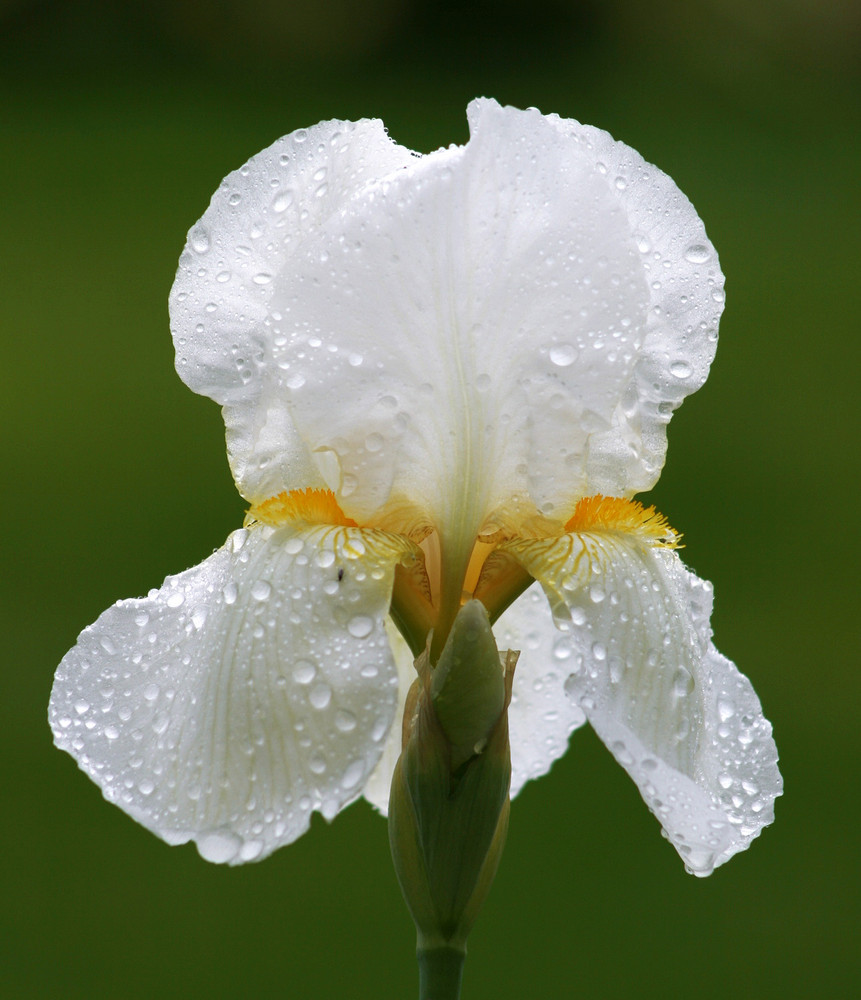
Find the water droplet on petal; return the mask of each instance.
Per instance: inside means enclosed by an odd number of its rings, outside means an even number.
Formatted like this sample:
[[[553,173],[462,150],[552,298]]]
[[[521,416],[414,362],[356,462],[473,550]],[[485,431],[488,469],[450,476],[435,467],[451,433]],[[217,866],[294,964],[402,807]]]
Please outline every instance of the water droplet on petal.
[[[373,619],[364,615],[358,615],[351,619],[347,627],[348,631],[353,637],[361,639],[370,635],[374,627]]]
[[[361,760],[355,760],[347,768],[343,776],[341,783],[342,787],[346,790],[353,788],[360,780],[363,776],[364,772],[364,762]]]
[[[312,688],[309,694],[309,700],[312,706],[319,710],[325,709],[329,705],[332,695],[331,689],[327,684],[320,682]]]
[[[265,580],[258,580],[252,585],[251,592],[251,596],[258,601],[266,601],[270,597],[272,588],[270,583]]]
[[[704,263],[709,259],[710,255],[709,248],[700,244],[696,244],[689,247],[685,252],[684,256],[687,261],[693,263]]]
[[[549,352],[549,356],[552,363],[560,367],[566,367],[570,365],[577,359],[578,353],[577,349],[572,344],[567,344],[554,345]]]
[[[263,841],[259,840],[250,840],[243,843],[240,849],[239,854],[242,861],[247,862],[255,860],[261,853],[264,846]]]
[[[277,213],[282,213],[293,203],[293,192],[288,189],[278,192],[273,199],[272,204],[273,211]]]
[[[242,838],[231,832],[216,831],[205,835],[198,841],[197,845],[199,853],[205,860],[215,863],[226,863],[232,860],[239,852],[242,846]]]
[[[354,730],[357,724],[357,720],[354,714],[344,709],[337,711],[335,718],[335,725],[338,730],[345,733]]]
[[[687,669],[680,667],[676,672],[673,679],[673,693],[678,698],[683,698],[688,696],[694,689],[694,679],[691,673]]]
[[[736,710],[733,702],[728,699],[719,699],[717,704],[719,716],[721,722],[727,722],[734,715]]]
[[[572,653],[572,648],[569,639],[565,636],[555,639],[553,646],[553,655],[556,660],[564,660],[570,657]]]
[[[681,379],[690,377],[693,371],[691,366],[687,362],[680,360],[670,363],[670,372],[676,377]]]
[[[316,667],[308,660],[301,659],[296,661],[292,671],[292,675],[295,681],[300,684],[309,684],[316,677]]]
[[[193,250],[199,254],[204,254],[209,251],[211,244],[210,236],[208,231],[205,227],[199,226],[193,229],[190,235],[190,244]]]

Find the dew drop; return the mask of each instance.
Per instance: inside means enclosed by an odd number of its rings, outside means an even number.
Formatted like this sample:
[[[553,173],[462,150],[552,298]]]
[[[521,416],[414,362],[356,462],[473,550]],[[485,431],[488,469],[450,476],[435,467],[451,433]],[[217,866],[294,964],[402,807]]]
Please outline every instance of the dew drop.
[[[549,356],[552,363],[560,367],[566,367],[570,365],[577,359],[578,353],[577,349],[572,344],[566,344],[553,345],[549,352]]]
[[[572,650],[570,642],[565,636],[555,639],[553,646],[553,654],[554,658],[561,661],[569,658],[572,654]]]
[[[225,604],[230,605],[234,604],[236,602],[238,595],[238,590],[237,585],[233,582],[226,584],[223,590],[223,597]]]
[[[309,694],[309,700],[312,706],[319,710],[325,709],[330,703],[332,695],[331,689],[327,684],[320,682],[312,688]]]
[[[309,660],[300,659],[294,664],[292,672],[293,679],[300,684],[308,684],[312,682],[316,675],[316,667]]]
[[[719,717],[721,722],[727,722],[734,715],[736,710],[733,702],[728,699],[719,699],[717,704]]]
[[[251,596],[258,601],[266,601],[270,597],[272,589],[271,584],[265,580],[258,580],[252,585],[251,592]]]
[[[364,764],[362,760],[354,760],[347,768],[342,778],[341,783],[342,787],[346,790],[350,789],[356,786],[361,779],[364,773]]]
[[[346,710],[341,709],[336,713],[335,720],[335,725],[338,730],[345,733],[350,732],[356,728],[357,720],[354,714]]]
[[[247,862],[252,861],[259,857],[264,847],[263,841],[254,839],[244,842],[240,848],[239,855],[242,861]]]
[[[282,213],[293,203],[293,193],[290,189],[279,191],[275,196],[272,202],[272,208],[275,213]]]
[[[228,863],[239,853],[243,843],[240,837],[228,831],[217,831],[204,835],[197,843],[198,850],[203,859],[215,863]]]
[[[678,698],[683,698],[688,696],[694,689],[694,680],[692,674],[686,669],[680,667],[676,672],[673,679],[673,693]]]
[[[671,374],[678,378],[682,379],[690,377],[692,373],[692,367],[687,362],[680,360],[670,363],[670,370]]]
[[[347,629],[352,636],[359,639],[368,637],[374,629],[374,622],[370,617],[363,615],[357,615],[348,622]]]
[[[687,261],[693,263],[704,263],[710,258],[710,252],[707,246],[696,244],[691,246],[685,251],[684,256]]]
[[[190,238],[190,243],[193,250],[199,254],[205,254],[210,250],[211,242],[209,233],[206,228],[200,226],[191,231]]]

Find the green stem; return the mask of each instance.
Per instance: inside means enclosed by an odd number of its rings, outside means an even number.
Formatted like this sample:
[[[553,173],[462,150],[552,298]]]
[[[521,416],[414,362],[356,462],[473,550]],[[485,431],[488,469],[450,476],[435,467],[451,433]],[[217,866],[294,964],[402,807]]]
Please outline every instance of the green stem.
[[[459,1000],[463,968],[466,952],[453,947],[441,946],[417,951],[419,970],[419,1000]]]

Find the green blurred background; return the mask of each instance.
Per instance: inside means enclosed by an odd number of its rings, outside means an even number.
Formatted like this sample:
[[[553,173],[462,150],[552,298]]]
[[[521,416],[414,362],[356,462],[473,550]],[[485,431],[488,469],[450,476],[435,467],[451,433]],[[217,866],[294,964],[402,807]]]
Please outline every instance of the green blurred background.
[[[373,1],[157,0],[144,4],[0,1],[0,264],[2,335],[0,454],[4,475],[2,739],[4,842],[0,995],[12,997],[389,998],[415,995],[414,935],[387,858],[386,824],[361,803],[260,864],[230,870],[205,864],[191,846],[170,849],[113,807],[51,742],[45,716],[53,669],[81,629],[117,598],[140,594],[210,553],[241,520],[243,509],[227,470],[219,409],[186,389],[173,372],[166,299],[186,233],[225,174],[283,133],[328,117],[381,116],[398,142],[423,151],[467,138],[464,105],[479,94],[600,125],[665,169],[698,206],[727,274],[728,303],[714,375],[670,426],[669,463],[652,500],[686,534],[685,560],[716,585],[717,645],[751,677],[775,728],[786,786],[775,824],[749,849],[705,882],[688,876],[627,778],[589,730],[576,733],[567,756],[516,799],[503,867],[471,939],[464,998],[850,997],[858,986],[859,810],[857,772],[859,696],[857,488],[858,484],[859,148],[859,7],[848,0],[662,0]]]

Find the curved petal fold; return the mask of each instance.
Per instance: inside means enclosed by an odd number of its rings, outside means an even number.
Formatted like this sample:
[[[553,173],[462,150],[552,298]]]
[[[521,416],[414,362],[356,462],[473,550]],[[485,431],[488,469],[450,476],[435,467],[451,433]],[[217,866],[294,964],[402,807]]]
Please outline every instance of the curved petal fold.
[[[783,790],[771,730],[750,683],[710,643],[711,586],[686,570],[674,551],[621,531],[572,534],[541,541],[517,540],[504,545],[545,588],[561,638],[567,645],[565,692],[584,711],[594,729],[637,784],[645,800],[691,872],[704,876],[748,844],[773,818],[773,800]]]
[[[198,566],[171,578],[145,598],[118,602],[82,633],[57,670],[48,714],[57,745],[72,754],[109,799],[170,844],[194,840],[206,860],[234,864],[260,859],[305,832],[316,809],[329,819],[359,795],[379,759],[398,703],[398,680],[385,625],[396,563],[413,558],[410,543],[386,533],[343,527],[274,528],[261,525],[232,533],[227,544]]]

